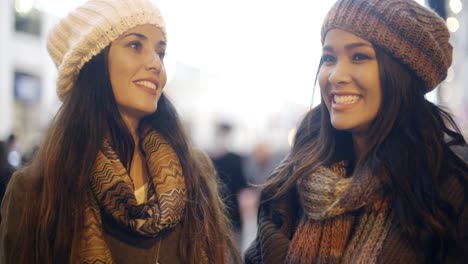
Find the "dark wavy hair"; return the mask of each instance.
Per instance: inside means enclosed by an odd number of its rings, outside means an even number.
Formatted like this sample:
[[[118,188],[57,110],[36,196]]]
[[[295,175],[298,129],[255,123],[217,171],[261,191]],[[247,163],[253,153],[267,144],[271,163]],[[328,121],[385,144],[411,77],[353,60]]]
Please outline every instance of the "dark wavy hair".
[[[298,128],[290,155],[279,167],[276,174],[267,182],[262,193],[261,201],[280,200],[293,188],[298,180],[316,170],[318,166],[325,165],[344,159],[354,162],[353,171],[368,169],[380,179],[389,198],[403,234],[421,250],[428,259],[442,259],[450,247],[457,246],[456,225],[459,211],[443,197],[441,186],[450,174],[456,176],[462,184],[463,188],[467,190],[468,165],[454,154],[450,147],[454,145],[467,146],[464,139],[453,119],[448,112],[425,99],[423,82],[406,67],[375,46],[379,69],[383,100],[376,117],[370,126],[367,148],[357,161],[354,153],[351,132],[335,130],[330,121],[330,114],[324,102],[309,111],[302,120]]]
[[[29,205],[17,205],[27,207],[20,224],[24,227],[14,248],[18,250],[11,261],[15,263],[74,263],[77,256],[76,247],[83,225],[82,213],[84,209],[84,196],[82,190],[89,187],[88,176],[91,172],[104,136],[109,136],[122,163],[129,169],[134,148],[134,141],[119,112],[112,90],[108,72],[107,59],[109,46],[83,67],[73,88],[56,115],[42,145],[30,167],[24,170],[38,175],[40,193],[38,198]],[[186,184],[187,202],[178,248],[179,254],[185,263],[201,263],[203,250],[212,263],[227,263],[228,256],[238,263],[240,258],[229,235],[229,225],[224,212],[224,205],[219,197],[214,169],[200,159],[198,154],[193,150],[174,107],[163,93],[158,103],[157,111],[143,118],[140,122],[138,129],[141,138],[144,128],[150,127],[159,131],[170,143],[178,155],[182,166]]]

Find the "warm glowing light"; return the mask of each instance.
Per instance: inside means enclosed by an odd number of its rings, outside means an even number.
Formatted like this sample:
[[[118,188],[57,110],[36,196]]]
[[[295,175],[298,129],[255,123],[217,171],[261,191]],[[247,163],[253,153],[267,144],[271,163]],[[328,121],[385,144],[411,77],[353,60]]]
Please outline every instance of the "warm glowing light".
[[[450,0],[449,5],[453,13],[457,14],[461,11],[463,6],[462,7],[462,2],[459,0]]]
[[[15,9],[18,13],[25,14],[31,11],[34,5],[34,0],[16,0],[15,3]]]
[[[459,28],[459,23],[458,19],[457,19],[453,17],[449,17],[446,22],[447,24],[448,29],[452,32],[456,32]]]
[[[296,129],[294,128],[293,128],[289,131],[288,136],[288,143],[290,147],[292,146],[294,142],[294,138],[296,133]]]

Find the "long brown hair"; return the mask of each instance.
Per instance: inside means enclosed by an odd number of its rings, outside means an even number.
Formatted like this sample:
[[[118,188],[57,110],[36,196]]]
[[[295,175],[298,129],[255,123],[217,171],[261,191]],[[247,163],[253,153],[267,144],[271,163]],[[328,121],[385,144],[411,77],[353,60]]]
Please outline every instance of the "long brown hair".
[[[64,102],[52,122],[44,141],[31,165],[25,168],[26,173],[32,173],[38,180],[39,197],[31,197],[31,204],[18,206],[27,206],[20,223],[24,227],[14,247],[17,249],[13,262],[26,263],[61,263],[74,262],[76,255],[76,247],[83,225],[84,196],[82,190],[88,187],[88,176],[91,172],[104,135],[109,136],[121,161],[128,169],[135,146],[132,137],[119,112],[113,95],[107,68],[108,47],[83,67],[69,96]],[[178,248],[180,257],[187,263],[200,263],[202,256],[201,252],[205,252],[211,263],[227,263],[228,256],[237,263],[241,261],[229,234],[229,225],[224,213],[224,207],[218,193],[215,172],[209,163],[192,150],[191,144],[185,134],[175,109],[163,93],[158,103],[157,111],[141,120],[138,130],[141,137],[145,127],[150,127],[159,131],[174,148],[180,159],[185,179],[188,200]]]
[[[375,119],[371,124],[367,149],[358,161],[354,155],[351,132],[335,130],[331,124],[329,112],[322,99],[322,103],[307,113],[299,125],[290,154],[267,183],[262,193],[262,203],[282,199],[295,185],[298,180],[314,171],[319,165],[326,165],[344,159],[354,162],[354,171],[368,169],[382,181],[402,231],[429,259],[442,259],[449,248],[456,245],[457,236],[455,232],[457,220],[455,208],[444,199],[440,187],[449,175],[457,176],[466,191],[468,184],[468,166],[456,156],[449,147],[453,145],[466,146],[466,142],[449,113],[425,99],[424,94],[425,88],[422,81],[409,70],[377,47],[375,47],[379,66],[379,73],[382,86],[382,103]]]

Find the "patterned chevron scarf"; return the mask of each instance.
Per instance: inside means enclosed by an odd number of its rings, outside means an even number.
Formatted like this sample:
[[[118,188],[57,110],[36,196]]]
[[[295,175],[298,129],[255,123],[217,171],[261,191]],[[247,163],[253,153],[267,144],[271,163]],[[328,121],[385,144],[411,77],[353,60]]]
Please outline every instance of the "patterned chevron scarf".
[[[290,244],[285,263],[376,263],[393,220],[388,207],[388,203],[381,199],[381,190],[379,181],[369,173],[346,178],[346,171],[345,162],[339,162],[329,168],[321,167],[298,183],[298,189],[300,200],[304,213],[297,229]],[[362,210],[363,214],[356,218],[356,211]]]
[[[128,173],[107,141],[104,142],[102,149],[97,156],[94,172],[90,177],[90,189],[87,196],[84,219],[84,231],[79,243],[79,252],[80,263],[112,263],[112,257],[103,236],[101,211],[124,228],[139,235],[149,237],[156,237],[161,231],[176,226],[181,220],[184,213],[186,196],[184,178],[181,165],[178,156],[168,142],[159,133],[152,131],[143,140],[142,145],[151,178],[148,182],[147,202],[138,206],[134,193],[135,189]]]

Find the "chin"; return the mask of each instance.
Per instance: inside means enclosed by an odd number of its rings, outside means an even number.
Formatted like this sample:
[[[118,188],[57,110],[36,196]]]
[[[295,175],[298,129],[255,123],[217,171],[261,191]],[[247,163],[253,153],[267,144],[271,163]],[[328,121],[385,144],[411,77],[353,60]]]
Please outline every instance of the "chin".
[[[332,122],[332,126],[337,130],[342,131],[347,131],[352,133],[353,134],[358,134],[367,133],[369,126],[370,125],[364,124],[358,124],[354,123],[352,124],[345,122]]]
[[[352,130],[352,127],[349,126],[339,125],[332,124],[333,127],[337,130],[344,131],[348,131]]]
[[[139,114],[140,118],[144,118],[143,117],[153,114],[156,111],[157,107],[149,107],[145,108],[141,108],[135,109],[136,111],[134,112],[138,113],[138,116]]]
[[[333,120],[332,118],[331,123],[331,124],[335,129],[340,130],[350,130],[355,127],[354,125],[347,122],[349,120]]]
[[[144,117],[145,116],[155,113],[153,112],[156,112],[157,108],[158,107],[155,107],[151,109],[147,109],[144,111],[142,111]]]

